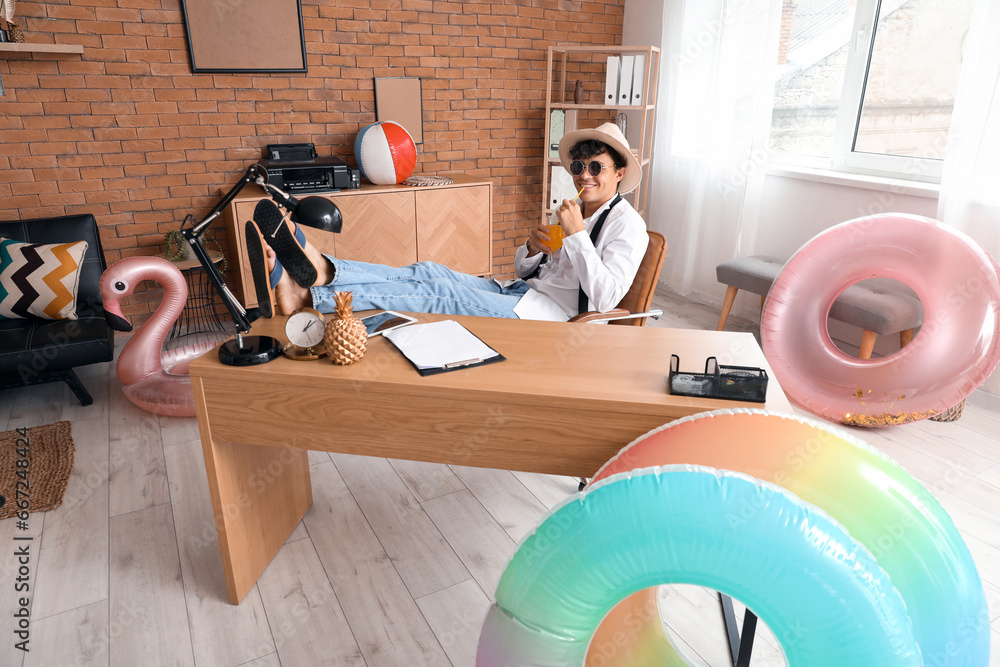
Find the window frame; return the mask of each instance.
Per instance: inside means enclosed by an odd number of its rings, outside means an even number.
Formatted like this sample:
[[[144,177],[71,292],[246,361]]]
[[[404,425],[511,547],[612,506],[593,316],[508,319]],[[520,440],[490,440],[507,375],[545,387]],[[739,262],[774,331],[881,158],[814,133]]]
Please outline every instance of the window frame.
[[[866,83],[873,55],[877,29],[877,22],[882,4],[882,0],[857,0],[856,8],[840,100],[832,142],[831,155],[827,157],[787,152],[770,151],[770,161],[776,165],[805,167],[861,175],[867,175],[930,183],[941,183],[943,159],[913,157],[860,152],[854,150],[863,108]]]

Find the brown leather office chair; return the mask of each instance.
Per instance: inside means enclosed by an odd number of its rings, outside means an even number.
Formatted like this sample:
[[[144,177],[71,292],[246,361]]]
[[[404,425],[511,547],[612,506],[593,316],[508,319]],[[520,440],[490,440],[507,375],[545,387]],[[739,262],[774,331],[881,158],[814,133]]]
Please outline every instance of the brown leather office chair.
[[[648,231],[649,243],[631,287],[615,309],[603,313],[596,311],[582,312],[568,321],[573,322],[588,322],[609,320],[609,324],[644,326],[648,315],[639,315],[648,312],[666,253],[667,245],[664,236],[654,231]]]

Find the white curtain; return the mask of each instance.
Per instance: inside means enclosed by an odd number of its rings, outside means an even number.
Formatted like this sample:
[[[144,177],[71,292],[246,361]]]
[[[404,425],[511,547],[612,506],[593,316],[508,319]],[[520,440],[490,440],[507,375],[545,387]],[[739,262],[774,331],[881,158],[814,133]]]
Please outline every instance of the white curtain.
[[[664,6],[664,29],[656,137],[657,155],[652,167],[649,209],[657,214],[647,224],[667,237],[669,257],[661,279],[671,290],[704,302],[720,302],[724,291],[715,279],[715,268],[721,261],[753,253],[764,172],[776,67],[781,0],[668,0]]]
[[[1000,262],[1000,47],[1000,4],[994,0],[976,0],[973,6],[970,29],[965,41],[962,66],[952,119],[948,146],[944,160],[938,218],[970,235],[996,260]],[[1000,394],[1000,372],[995,372],[982,388],[992,393]]]

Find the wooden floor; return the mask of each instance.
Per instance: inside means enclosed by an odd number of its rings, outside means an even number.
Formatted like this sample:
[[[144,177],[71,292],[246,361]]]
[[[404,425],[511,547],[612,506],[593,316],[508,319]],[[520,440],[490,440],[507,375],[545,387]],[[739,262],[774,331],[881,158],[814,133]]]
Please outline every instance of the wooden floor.
[[[110,364],[81,369],[80,375],[95,397],[95,404],[84,409],[61,384],[0,392],[0,431],[70,419],[76,448],[75,468],[62,506],[50,512],[30,514],[28,531],[15,531],[15,520],[0,521],[0,667],[197,665],[201,667],[352,665],[473,665],[480,626],[497,582],[516,545],[549,508],[577,490],[575,479],[320,453],[311,453],[314,506],[240,607],[228,604],[195,419],[164,418],[139,410],[124,398]],[[924,482],[954,518],[978,565],[990,604],[993,652],[990,666],[1000,666],[1000,401],[975,394],[959,422],[921,422],[895,428],[857,432]],[[659,594],[668,625],[697,665],[725,665],[727,656],[716,598],[703,588],[662,587]],[[15,650],[16,577],[15,536],[30,536],[30,653]],[[714,329],[718,311],[663,293],[655,304],[669,313],[656,326]],[[752,665],[785,664],[772,636],[762,631]],[[755,323],[736,319],[726,328],[755,330]]]

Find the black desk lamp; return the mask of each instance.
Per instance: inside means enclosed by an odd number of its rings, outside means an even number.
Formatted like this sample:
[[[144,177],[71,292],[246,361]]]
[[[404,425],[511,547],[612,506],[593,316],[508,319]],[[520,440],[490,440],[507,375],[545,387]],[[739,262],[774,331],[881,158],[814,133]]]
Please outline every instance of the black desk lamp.
[[[254,182],[266,192],[280,208],[284,208],[291,212],[291,219],[297,224],[311,227],[338,234],[342,227],[342,217],[340,211],[332,201],[319,196],[307,197],[300,201],[268,183],[266,169],[257,163],[249,167],[241,179],[197,225],[188,226],[192,216],[188,215],[182,224],[180,232],[189,244],[216,290],[221,296],[236,326],[236,338],[224,343],[220,349],[220,360],[228,365],[245,366],[265,363],[272,360],[281,354],[281,343],[270,336],[243,336],[250,328],[251,323],[263,316],[259,308],[247,310],[232,293],[202,244],[201,237],[211,224],[232,201],[249,183]]]

